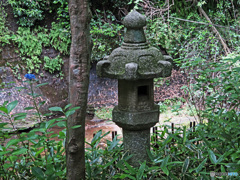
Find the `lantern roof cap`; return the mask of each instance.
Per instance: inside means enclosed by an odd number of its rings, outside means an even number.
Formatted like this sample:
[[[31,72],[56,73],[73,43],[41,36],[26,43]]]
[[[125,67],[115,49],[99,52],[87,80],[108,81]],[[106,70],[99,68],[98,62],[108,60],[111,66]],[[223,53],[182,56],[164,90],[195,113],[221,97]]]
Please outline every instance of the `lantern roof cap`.
[[[137,29],[142,28],[145,26],[146,26],[146,17],[141,14],[134,9],[134,10],[129,13],[124,19],[123,21],[123,25],[127,28]]]
[[[149,79],[159,77],[165,77],[170,76],[172,67],[172,63],[168,61],[157,48],[153,47],[149,47],[148,43],[147,43],[143,28],[146,24],[146,17],[141,14],[135,10],[133,10],[125,17],[122,24],[126,27],[126,31],[124,35],[124,41],[121,47],[114,50],[107,59],[98,62],[97,67],[97,74],[102,77],[105,77],[117,79],[135,80],[142,79]]]

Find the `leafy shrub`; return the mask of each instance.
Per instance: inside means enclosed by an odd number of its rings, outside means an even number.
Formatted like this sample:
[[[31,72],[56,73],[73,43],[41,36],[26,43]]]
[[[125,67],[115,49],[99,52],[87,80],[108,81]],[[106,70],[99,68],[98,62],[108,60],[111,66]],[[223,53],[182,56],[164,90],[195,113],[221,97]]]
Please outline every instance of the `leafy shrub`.
[[[104,12],[107,13],[107,21],[104,20],[104,18],[103,13],[98,10],[95,11],[97,12],[95,16],[96,17],[93,17],[90,24],[91,28],[90,32],[92,36],[93,43],[92,56],[92,60],[97,60],[97,61],[103,58],[107,55],[110,55],[111,51],[116,48],[118,47],[121,42],[123,27],[124,26],[114,22],[116,19],[115,17],[110,11]]]
[[[44,19],[44,11],[47,9],[49,9],[50,1],[46,0],[8,0],[9,4],[12,6],[14,15],[15,17],[19,17],[18,25],[28,27],[34,26],[36,21],[40,21]]]
[[[26,68],[29,72],[33,72],[38,73],[41,68],[43,63],[45,61],[44,68],[47,69],[51,73],[56,72],[54,71],[59,71],[61,76],[63,75],[60,71],[61,71],[61,67],[63,63],[59,55],[50,61],[50,57],[44,57],[44,61],[41,58],[40,57],[42,53],[43,46],[46,47],[52,46],[63,54],[69,54],[70,45],[71,41],[70,36],[71,38],[70,32],[66,30],[59,24],[53,23],[53,26],[51,30],[46,29],[39,27],[32,30],[28,27],[19,27],[17,33],[11,35],[9,39],[18,47],[18,51],[24,63],[19,64],[26,64]]]
[[[240,101],[238,97],[239,91],[239,56],[235,56],[237,57],[223,59],[217,62],[210,62],[203,59],[199,58],[194,61],[183,61],[182,68],[192,69],[189,74],[189,78],[190,84],[184,87],[190,96],[189,102],[194,106],[198,113],[198,115],[201,121],[206,117],[214,113],[217,114],[222,111],[229,111],[233,109],[239,112],[239,105]]]
[[[11,32],[9,30],[6,25],[6,21],[7,13],[5,11],[5,6],[7,5],[2,2],[0,2],[0,13],[1,11],[0,16],[0,46],[4,46],[6,44],[10,44],[10,36]],[[1,53],[1,49],[0,51]]]
[[[56,57],[52,59],[46,56],[44,57],[45,65],[44,63],[44,68],[50,72],[50,73],[54,73],[56,71],[61,71],[61,68],[63,64],[62,58],[59,56]]]
[[[49,36],[51,45],[57,50],[63,54],[68,55],[69,55],[70,51],[71,39],[70,27],[64,27],[63,24],[59,23],[52,22],[52,29],[50,31]]]
[[[42,51],[42,41],[39,42],[39,40],[44,40],[43,37],[39,38],[34,34],[38,32],[36,29],[35,32],[30,30],[30,28],[25,28],[19,27],[19,28],[16,34],[12,35],[11,40],[18,46],[20,55],[27,65],[27,69],[30,71],[36,70],[35,71],[35,72],[39,72],[38,71],[42,62],[39,57],[41,55]],[[49,44],[48,40],[45,39],[47,44],[48,42]]]
[[[36,98],[40,96],[34,93],[34,89],[33,85],[36,82],[34,74],[26,74],[25,76],[29,81],[25,81],[30,85],[30,94],[33,98],[34,106],[25,108],[26,111],[31,110],[35,110],[38,117],[39,125],[28,132],[17,133],[17,131],[21,132],[21,129],[17,129],[14,122],[23,121],[27,117],[27,113],[11,113],[17,105],[19,101],[8,102],[4,102],[4,104],[0,106],[0,116],[8,119],[9,123],[0,122],[0,143],[1,141],[0,150],[0,178],[5,179],[55,179],[65,179],[66,173],[66,167],[64,147],[66,135],[66,129],[64,129],[57,134],[54,134],[50,129],[55,126],[66,127],[66,121],[67,117],[74,113],[77,108],[70,108],[71,105],[68,105],[63,109],[59,107],[53,107],[48,110],[53,111],[61,111],[64,115],[63,117],[52,119],[48,121],[44,121],[42,117],[46,117],[52,114],[42,115],[39,111],[39,107],[43,105],[44,101],[37,104]],[[46,83],[36,85],[37,88],[46,84]],[[18,89],[27,89],[25,86]],[[52,139],[57,137],[57,141]]]
[[[57,19],[61,24],[61,25],[67,29],[70,29],[70,19],[68,9],[68,0],[54,0],[53,3],[54,4],[58,7],[54,7],[55,10],[56,8],[57,14]]]

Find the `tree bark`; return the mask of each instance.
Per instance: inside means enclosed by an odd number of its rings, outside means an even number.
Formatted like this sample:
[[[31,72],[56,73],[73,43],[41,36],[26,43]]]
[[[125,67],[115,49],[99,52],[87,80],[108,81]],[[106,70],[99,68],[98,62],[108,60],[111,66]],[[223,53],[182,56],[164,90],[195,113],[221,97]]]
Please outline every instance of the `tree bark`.
[[[85,179],[85,119],[87,104],[88,93],[89,79],[90,63],[91,45],[90,32],[89,27],[91,16],[88,0],[69,0],[69,9],[72,40],[70,53],[69,68],[69,102],[73,107],[80,106],[80,109],[68,118],[67,125],[66,155],[67,167],[67,179],[74,180]],[[77,125],[81,125],[81,128],[72,129],[71,127]]]

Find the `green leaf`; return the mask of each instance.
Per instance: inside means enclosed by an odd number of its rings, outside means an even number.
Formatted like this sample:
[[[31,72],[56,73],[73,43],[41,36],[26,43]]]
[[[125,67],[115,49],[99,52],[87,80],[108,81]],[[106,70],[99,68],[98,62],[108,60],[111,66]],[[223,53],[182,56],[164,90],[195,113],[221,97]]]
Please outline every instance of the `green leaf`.
[[[66,127],[66,121],[61,121],[57,123],[57,126],[62,127]]]
[[[16,145],[19,141],[20,143],[20,139],[12,139],[6,144],[6,148],[10,147],[12,145]]]
[[[45,104],[46,102],[47,101],[42,101],[37,105],[41,106]]]
[[[125,161],[124,162],[124,163],[131,174],[134,175],[136,172],[134,168]]]
[[[40,87],[48,84],[50,83],[43,83],[36,85],[36,87]]]
[[[65,106],[64,109],[65,110],[71,106],[73,105],[71,104],[69,104]]]
[[[150,158],[151,161],[154,161],[154,158],[152,152],[148,149],[147,148],[147,153],[149,158]]]
[[[37,128],[35,129],[34,129],[30,132],[39,132],[46,133],[46,128]],[[35,137],[33,136],[32,136],[33,138]],[[36,137],[37,137],[37,136],[36,135]]]
[[[160,167],[167,176],[169,175],[169,171],[165,165],[164,167]]]
[[[14,87],[19,90],[26,89],[28,88],[26,87]]]
[[[208,150],[209,156],[210,159],[213,164],[217,164],[217,161],[216,156],[212,150]]]
[[[32,167],[32,174],[40,180],[44,180],[45,178],[44,174],[41,168],[37,167]]]
[[[74,107],[69,110],[70,111],[76,110],[81,108],[79,107]]]
[[[7,108],[3,107],[0,107],[0,111],[4,112],[4,113],[8,114],[8,112]]]
[[[68,117],[76,112],[74,111],[76,110],[68,110],[65,114],[66,117]]]
[[[183,145],[185,145],[187,139],[186,132],[186,126],[184,126],[183,129]]]
[[[11,111],[17,106],[18,102],[17,100],[15,101],[14,101],[8,104],[7,107],[8,113],[9,115]]]
[[[76,126],[72,126],[71,129],[76,129],[81,127],[81,125],[74,125]]]
[[[57,120],[53,119],[48,121],[47,121],[45,125],[46,130],[47,129],[51,127],[50,126]]]
[[[0,113],[1,116],[7,117],[7,115],[2,113]],[[1,107],[0,106],[0,108],[1,108]],[[6,110],[7,110],[7,109],[6,108]]]
[[[122,174],[122,175],[118,177],[122,179],[129,178],[133,180],[136,180],[136,178],[130,175],[126,174]]]
[[[199,173],[201,171],[205,164],[207,160],[207,158],[205,158],[199,165],[196,169],[196,171],[195,169],[196,173]]]
[[[50,176],[51,175],[55,173],[54,166],[53,164],[49,164],[46,166],[46,170],[45,174]]]
[[[189,157],[187,157],[184,162],[182,170],[182,174],[185,174],[188,168],[190,160],[189,161]]]
[[[29,150],[25,148],[20,148],[22,149],[19,149],[13,152],[12,155],[19,155],[24,153]]]
[[[45,114],[42,115],[46,117],[53,115],[52,113],[47,113]]]
[[[166,167],[169,159],[170,157],[170,155],[168,155],[168,156],[164,158],[161,164],[161,167]]]
[[[108,149],[110,151],[114,149],[112,148],[115,148],[118,144],[119,141],[121,141],[117,139],[117,136],[115,136]]]
[[[27,114],[28,113],[18,113],[14,115],[14,120],[21,120],[25,118],[26,118]]]
[[[169,162],[168,165],[174,165],[179,164],[183,164],[183,162],[179,161],[171,161],[173,162]]]
[[[9,123],[0,123],[0,128],[2,128],[8,124]]]
[[[123,165],[123,160],[119,160],[121,161],[118,161],[116,166],[122,170],[126,169],[125,168]]]
[[[137,173],[137,180],[141,180],[146,166],[146,161],[143,162],[145,163],[142,163]]]
[[[223,165],[221,165],[221,172],[226,172],[226,171]]]
[[[56,111],[63,112],[62,108],[60,107],[50,107],[49,110],[52,111]]]
[[[12,151],[2,151],[4,152],[0,152],[0,157],[11,152]]]
[[[28,110],[35,109],[34,107],[28,107],[24,108],[24,110]]]
[[[222,155],[221,155],[217,161],[217,164],[221,163],[225,156],[225,154],[224,154]]]
[[[114,160],[115,161],[119,158],[117,157],[116,157],[102,167],[105,169],[109,166],[114,164]]]

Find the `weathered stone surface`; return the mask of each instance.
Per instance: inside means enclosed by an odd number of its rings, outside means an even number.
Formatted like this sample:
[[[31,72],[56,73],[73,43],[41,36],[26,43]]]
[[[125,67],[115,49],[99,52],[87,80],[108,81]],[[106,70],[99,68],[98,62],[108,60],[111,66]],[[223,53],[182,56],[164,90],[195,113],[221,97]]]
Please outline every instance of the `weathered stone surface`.
[[[142,43],[146,42],[146,39],[144,33],[143,28],[146,24],[146,18],[142,15],[136,11],[134,9],[129,15],[124,18],[123,23],[127,30],[124,36],[124,42],[127,43]]]
[[[132,166],[138,167],[144,160],[149,161],[149,158],[147,153],[147,149],[150,150],[150,129],[143,130],[139,131],[131,131],[123,129],[123,134],[124,150],[129,154],[133,155],[133,157],[129,160],[129,164],[134,165]]]
[[[114,50],[108,58],[107,60],[101,61],[97,64],[97,72],[100,77],[107,77],[117,79],[135,80],[142,79],[147,79],[159,77],[167,77],[171,75],[172,64],[167,60],[171,59],[167,56],[163,56],[161,52],[156,48],[148,46],[144,33],[143,28],[146,24],[146,18],[137,12],[133,11],[125,17],[123,23],[127,29],[124,38],[124,42],[122,46]]]
[[[124,111],[132,111],[130,112],[139,111],[146,111],[150,110],[154,108],[154,102],[153,83],[153,79],[146,79],[142,80],[131,81],[127,80],[118,80],[118,90],[119,102],[118,104],[119,110]]]
[[[146,24],[146,18],[134,10],[125,17],[123,23],[127,29],[124,38],[124,43],[121,47],[114,50],[109,57],[97,64],[97,72],[99,76],[118,79],[118,97],[119,105],[114,108],[113,113],[113,121],[119,126],[123,128],[123,142],[125,151],[133,155],[133,158],[128,162],[134,166],[139,166],[139,162],[148,161],[147,149],[150,149],[150,127],[154,126],[159,120],[159,106],[154,105],[154,95],[153,78],[158,77],[166,77],[171,75],[172,66],[171,62],[165,60],[171,60],[170,56],[163,56],[159,50],[153,47],[148,46],[144,33],[143,28]]]
[[[151,127],[155,125],[159,120],[159,106],[157,105],[156,104],[153,110],[138,112],[120,111],[117,106],[114,108],[112,113],[113,117],[113,121],[119,126],[124,129],[128,130],[137,131],[146,129]]]

